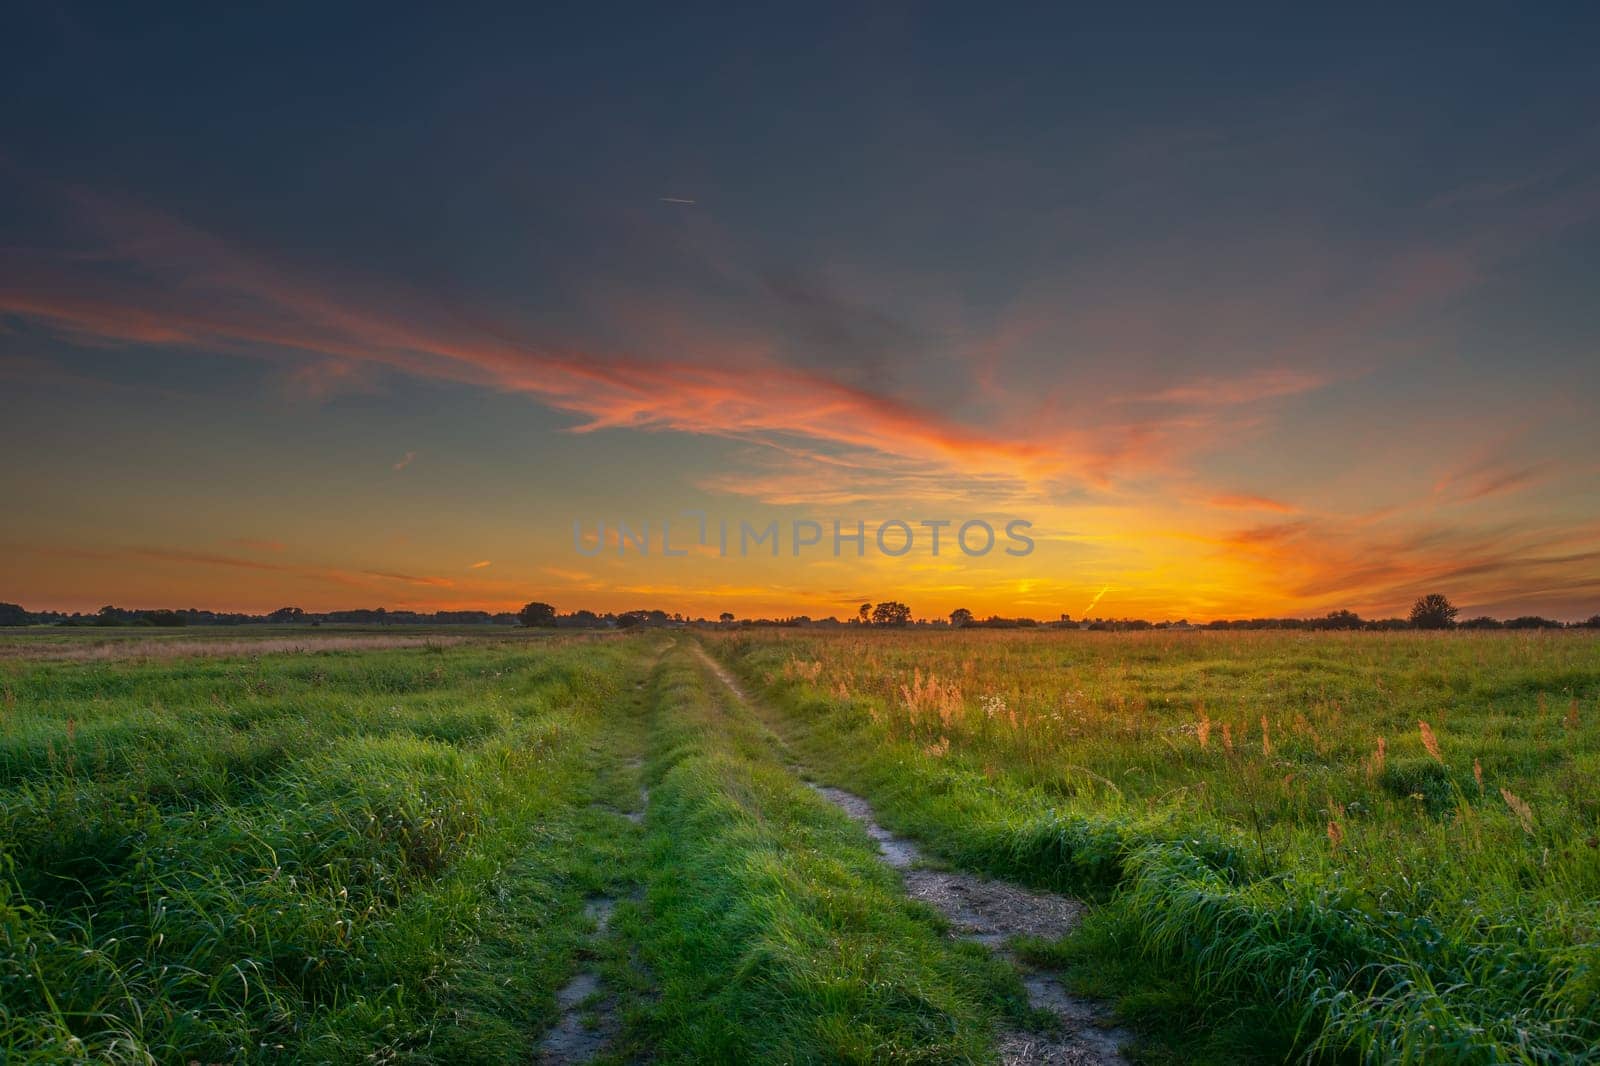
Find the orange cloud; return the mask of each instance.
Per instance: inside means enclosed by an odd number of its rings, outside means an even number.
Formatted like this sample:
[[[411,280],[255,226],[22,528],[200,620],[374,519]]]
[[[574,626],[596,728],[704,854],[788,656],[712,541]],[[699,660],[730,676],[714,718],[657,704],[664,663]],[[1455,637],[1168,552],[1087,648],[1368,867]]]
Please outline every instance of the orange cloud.
[[[1512,577],[1536,587],[1584,588],[1587,544],[1521,540],[1504,530],[1399,529],[1397,514],[1313,518],[1292,504],[1243,491],[1209,494],[1190,474],[1195,450],[1238,439],[1267,404],[1319,388],[1333,379],[1327,372],[1279,367],[1208,376],[1095,402],[1098,421],[1059,417],[1048,395],[1032,417],[984,425],[779,361],[762,343],[674,343],[640,358],[541,347],[414,293],[376,296],[353,285],[294,275],[167,217],[80,191],[77,202],[109,237],[108,258],[12,263],[0,256],[0,310],[46,323],[80,342],[166,345],[277,362],[309,397],[375,386],[388,371],[515,392],[578,418],[575,433],[617,428],[711,435],[751,444],[752,469],[700,477],[700,487],[780,504],[819,505],[906,499],[967,504],[1025,498],[1102,509],[1095,529],[1076,546],[1123,553],[1118,566],[1094,565],[1094,587],[1058,582],[1026,596],[1062,595],[1079,604],[1106,578],[1116,581],[1118,610],[1133,610],[1160,597],[1192,614],[1329,606],[1393,605],[1432,582],[1456,581],[1474,597],[1510,599]],[[385,570],[346,570],[166,549],[132,549],[96,557],[221,566],[401,596],[422,591],[453,603],[515,603],[528,597],[505,583],[461,581]],[[1369,322],[1468,284],[1496,244],[1407,256],[1385,272],[1349,318]],[[1468,502],[1506,495],[1550,477],[1551,464],[1485,460],[1448,475],[1434,487],[1442,502]],[[751,581],[692,588],[645,583],[613,584],[582,571],[545,573],[598,594],[764,595],[769,604],[780,591],[814,604],[817,592]],[[1228,516],[1177,513],[1161,477],[1177,471],[1180,491],[1217,509],[1297,518],[1219,532]],[[1309,331],[1305,351],[1320,351],[1351,335],[1349,322]],[[979,374],[992,389],[998,363],[991,360]],[[417,457],[408,451],[393,467],[401,471]]]
[[[1451,472],[1437,482],[1433,489],[1435,497],[1449,497],[1461,502],[1471,502],[1491,497],[1515,493],[1550,479],[1558,471],[1558,463],[1553,459],[1520,466],[1496,461],[1482,462]]]
[[[1118,402],[1126,404],[1163,404],[1208,407],[1241,405],[1308,392],[1328,384],[1330,377],[1315,372],[1287,369],[1266,369],[1231,378],[1208,378],[1166,388],[1150,393],[1121,397]]]
[[[1300,509],[1287,503],[1266,497],[1247,494],[1222,494],[1210,498],[1207,502],[1210,507],[1231,510],[1258,510],[1289,514],[1297,513]]]
[[[1062,479],[1104,483],[1114,469],[1137,469],[1175,446],[1174,435],[1211,426],[1206,420],[1186,422],[1175,414],[1118,425],[1040,427],[1028,436],[986,431],[908,402],[776,362],[763,350],[711,346],[688,357],[639,358],[558,351],[516,340],[411,293],[400,310],[377,310],[350,285],[336,296],[328,285],[294,277],[176,220],[105,196],[78,189],[74,201],[111,238],[111,254],[124,268],[113,277],[91,273],[80,263],[31,263],[27,271],[0,271],[0,309],[45,321],[70,334],[123,343],[176,345],[291,362],[294,386],[315,397],[350,386],[370,387],[362,365],[526,393],[553,408],[580,416],[577,433],[619,427],[768,441],[801,440],[925,464],[928,469],[1038,483]],[[1312,389],[1323,379],[1300,371],[1262,371],[1239,380],[1211,379],[1127,401],[1198,407],[1242,404]]]
[[[455,588],[457,583],[451,579],[375,569],[354,570],[276,562],[195,550],[138,546],[101,549],[91,549],[69,546],[20,544],[8,546],[7,550],[49,557],[109,562],[138,561],[210,566],[311,578],[344,586],[379,591],[390,582],[430,588]]]

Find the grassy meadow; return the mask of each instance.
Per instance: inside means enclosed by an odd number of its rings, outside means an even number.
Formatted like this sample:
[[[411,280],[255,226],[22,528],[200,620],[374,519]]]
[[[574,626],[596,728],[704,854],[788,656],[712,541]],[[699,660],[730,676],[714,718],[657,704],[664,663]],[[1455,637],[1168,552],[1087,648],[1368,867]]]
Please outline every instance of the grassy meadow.
[[[61,632],[0,637],[0,1062],[514,1063],[567,1061],[540,1043],[564,1018],[595,1036],[595,1062],[973,1063],[998,1061],[997,1033],[1039,1025],[1012,964],[951,934],[944,916],[909,897],[861,827],[806,785],[801,774],[864,796],[883,823],[950,867],[1080,896],[1093,906],[1067,939],[1014,944],[1025,960],[1106,1001],[1138,1037],[1128,1056],[1140,1062],[1600,1062],[1600,641],[1586,633],[1124,633],[851,629],[582,635],[317,633],[148,634],[135,643]],[[755,699],[739,699],[694,652],[703,644]]]
[[[1163,1035],[1175,1057],[1296,1056],[1388,1062],[1595,1062],[1600,1029],[1600,643],[1589,633],[1419,634],[885,632],[780,630],[716,640],[717,653],[766,694],[811,762],[873,801],[891,827],[926,841],[950,863],[1082,894],[1100,902],[1078,937],[1036,951],[1119,1004],[1124,1015]]]
[[[583,640],[288,653],[245,654],[227,636],[211,656],[108,659],[96,650],[76,661],[25,655],[28,637],[10,641],[0,672],[0,1056],[7,1062],[524,1061],[584,933],[583,899],[627,871],[626,820],[590,809],[616,731],[632,706],[618,699],[640,665],[624,647]]]

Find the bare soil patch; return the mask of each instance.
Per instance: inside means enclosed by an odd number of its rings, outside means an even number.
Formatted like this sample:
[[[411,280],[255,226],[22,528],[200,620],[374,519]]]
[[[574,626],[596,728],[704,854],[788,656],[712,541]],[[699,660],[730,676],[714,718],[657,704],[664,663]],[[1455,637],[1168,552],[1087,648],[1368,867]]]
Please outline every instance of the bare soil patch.
[[[1051,893],[1034,892],[1009,883],[965,873],[923,867],[921,852],[913,842],[895,835],[877,823],[870,805],[861,797],[831,786],[810,786],[862,825],[879,848],[886,864],[901,871],[908,895],[939,910],[951,922],[953,935],[983,944],[1019,967],[1030,1004],[1055,1016],[1063,1027],[1056,1033],[1003,1032],[1000,1041],[1001,1061],[1008,1066],[1111,1066],[1126,1063],[1120,1051],[1130,1034],[1108,1026],[1103,1012],[1095,1003],[1072,994],[1056,978],[1028,966],[1006,947],[1013,938],[1059,939],[1072,931],[1081,919],[1085,906],[1076,899]]]
[[[585,1063],[595,1058],[619,1034],[620,1025],[612,998],[597,999],[601,991],[600,977],[592,970],[586,968],[578,972],[556,995],[560,1015],[557,1022],[541,1040],[536,1053],[536,1061],[551,1066]],[[608,897],[597,897],[586,902],[585,912],[596,924],[596,938],[605,935],[616,901]]]

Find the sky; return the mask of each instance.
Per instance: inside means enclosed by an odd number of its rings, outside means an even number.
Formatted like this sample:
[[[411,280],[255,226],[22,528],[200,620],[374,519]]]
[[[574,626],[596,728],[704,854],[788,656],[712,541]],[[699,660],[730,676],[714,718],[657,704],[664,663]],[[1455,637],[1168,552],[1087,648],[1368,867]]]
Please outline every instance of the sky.
[[[101,607],[513,609],[534,598],[568,609],[850,617],[862,601],[904,600],[916,613],[1181,618],[1401,613],[1422,593],[1444,592],[1467,613],[1583,618],[1600,611],[1600,87],[1593,8],[1437,16],[1253,9],[1110,12],[935,5],[552,7],[409,14],[393,6],[106,6],[38,2],[8,16],[0,97],[0,598],[35,610]],[[995,549],[968,556],[949,540],[968,521],[996,529]],[[913,533],[905,555],[880,552],[873,531],[899,520]],[[738,530],[774,522],[781,542],[740,553]],[[647,555],[616,539],[616,523],[650,527]],[[1022,521],[1033,550],[1009,555],[1011,521]],[[833,523],[867,538],[832,552]],[[795,554],[795,522],[824,536]]]

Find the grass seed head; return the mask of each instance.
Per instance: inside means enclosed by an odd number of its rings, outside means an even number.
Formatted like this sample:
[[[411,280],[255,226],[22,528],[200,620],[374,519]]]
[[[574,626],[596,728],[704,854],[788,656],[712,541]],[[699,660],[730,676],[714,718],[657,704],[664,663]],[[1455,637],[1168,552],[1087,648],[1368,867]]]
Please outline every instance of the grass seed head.
[[[1533,812],[1530,804],[1517,796],[1508,789],[1502,786],[1500,792],[1509,809],[1515,814],[1524,832],[1530,835],[1534,832],[1533,819]]]
[[[1426,721],[1418,720],[1418,726],[1422,742],[1427,754],[1442,765],[1443,761],[1441,748],[1433,731]]]
[[[1387,748],[1386,739],[1381,736],[1377,738],[1375,751],[1368,761],[1367,766],[1367,771],[1369,778],[1377,778],[1383,774],[1386,764],[1386,752]]]

